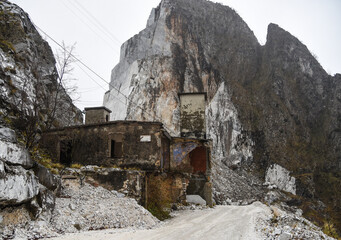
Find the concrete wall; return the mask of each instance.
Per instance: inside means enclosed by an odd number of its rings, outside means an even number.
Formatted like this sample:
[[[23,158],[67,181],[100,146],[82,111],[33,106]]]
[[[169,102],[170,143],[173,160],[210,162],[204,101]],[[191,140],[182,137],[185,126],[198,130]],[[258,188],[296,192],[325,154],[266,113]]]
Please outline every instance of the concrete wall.
[[[206,137],[205,111],[206,103],[206,94],[202,93],[196,94],[180,94],[181,109],[180,107],[181,115],[181,137],[198,138],[205,139]]]
[[[73,145],[70,152],[71,158],[71,163],[79,163],[83,165],[116,166],[130,168],[136,168],[144,170],[160,170],[162,157],[162,140],[164,136],[161,123],[141,122],[136,122],[119,121],[93,125],[85,125],[54,130],[43,134],[41,141],[41,146],[47,149],[57,162],[61,160],[61,143],[68,141]],[[122,141],[122,157],[111,157],[111,141]]]
[[[86,181],[90,182],[91,184],[96,185],[96,183],[109,190],[115,190],[119,192],[123,193],[128,196],[136,199],[139,203],[143,203],[145,195],[144,191],[145,187],[145,172],[143,171],[131,170],[127,170],[107,168],[101,168],[100,170],[94,171],[83,171],[86,177]]]

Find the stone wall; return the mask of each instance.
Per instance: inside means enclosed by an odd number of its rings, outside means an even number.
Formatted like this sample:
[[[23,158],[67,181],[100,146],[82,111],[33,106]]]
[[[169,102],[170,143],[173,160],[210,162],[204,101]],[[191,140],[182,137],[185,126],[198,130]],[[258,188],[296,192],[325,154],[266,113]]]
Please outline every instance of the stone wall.
[[[112,112],[108,109],[104,107],[96,107],[92,108],[85,108],[85,113],[86,111],[85,118],[85,124],[96,124],[100,123],[109,122],[110,120],[110,114]]]
[[[44,134],[41,141],[41,145],[49,151],[56,161],[60,161],[67,165],[78,163],[82,165],[115,166],[125,168],[137,168],[147,170],[155,170],[161,168],[162,150],[162,139],[164,135],[161,124],[149,122],[118,121],[108,123],[78,126],[54,130],[48,132]],[[66,149],[63,155],[63,144]],[[68,161],[64,161],[66,157]]]

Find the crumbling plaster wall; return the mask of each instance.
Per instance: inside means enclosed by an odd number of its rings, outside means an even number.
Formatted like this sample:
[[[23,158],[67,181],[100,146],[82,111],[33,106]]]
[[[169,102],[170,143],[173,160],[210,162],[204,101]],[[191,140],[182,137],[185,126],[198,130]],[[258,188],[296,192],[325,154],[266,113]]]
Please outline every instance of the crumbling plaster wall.
[[[181,136],[184,137],[199,138],[204,139],[206,134],[205,114],[206,100],[206,95],[203,93],[193,94],[180,94],[180,99],[181,105],[180,109],[181,123]]]
[[[191,165],[190,152],[199,147],[204,147],[208,150],[206,158],[207,164],[207,168],[209,171],[210,167],[210,163],[211,159],[209,150],[211,146],[210,142],[203,141],[196,139],[173,138],[173,141],[171,145],[171,161],[170,163],[171,171],[189,173],[193,173],[193,168]]]
[[[162,140],[161,124],[154,123],[119,122],[105,124],[89,125],[68,128],[51,131],[43,135],[41,143],[51,154],[58,162],[60,157],[60,141],[69,139],[72,143],[72,163],[78,163],[84,165],[113,166],[124,167],[128,168],[131,167],[147,170],[153,170],[161,168],[161,150]],[[110,158],[110,149],[111,139],[115,136],[121,136],[122,142],[122,147],[123,157]],[[143,135],[150,135],[150,142],[141,142],[140,137]]]

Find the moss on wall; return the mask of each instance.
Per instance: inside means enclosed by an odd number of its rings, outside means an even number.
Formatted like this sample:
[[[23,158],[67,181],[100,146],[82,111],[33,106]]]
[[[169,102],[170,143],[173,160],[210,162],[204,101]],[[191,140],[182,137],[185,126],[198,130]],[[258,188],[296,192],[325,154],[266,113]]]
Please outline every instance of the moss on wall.
[[[166,219],[170,217],[169,212],[170,212],[171,204],[174,203],[181,202],[184,198],[183,185],[183,181],[187,182],[184,177],[179,174],[169,174],[152,173],[147,175],[146,179],[147,177],[146,207],[154,216],[161,220]]]

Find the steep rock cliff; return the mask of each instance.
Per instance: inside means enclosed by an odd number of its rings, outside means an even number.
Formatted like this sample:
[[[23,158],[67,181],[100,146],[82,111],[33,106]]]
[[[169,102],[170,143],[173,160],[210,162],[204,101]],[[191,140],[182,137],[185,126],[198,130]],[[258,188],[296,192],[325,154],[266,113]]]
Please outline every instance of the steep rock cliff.
[[[48,120],[52,126],[64,126],[82,122],[82,117],[81,113],[72,103],[71,99],[57,81],[58,77],[55,65],[55,61],[52,50],[45,40],[44,41],[30,20],[27,14],[19,7],[7,1],[2,0],[0,3],[0,87],[0,112],[2,117],[12,122],[19,118],[22,122],[29,117],[36,117],[41,123],[42,129]],[[21,126],[18,122],[17,127],[24,128],[28,126]]]
[[[2,236],[3,228],[7,225],[25,224],[32,218],[38,218],[48,220],[54,207],[55,195],[60,179],[44,167],[35,162],[32,158],[29,151],[38,141],[40,132],[51,127],[64,126],[82,123],[82,112],[74,106],[71,99],[63,88],[58,82],[58,76],[55,66],[56,62],[51,49],[45,40],[39,34],[27,15],[20,7],[5,0],[0,0],[0,7],[0,209],[0,231]]]
[[[264,189],[261,185],[267,171],[274,162],[285,168],[296,179],[295,183],[296,193],[301,196],[323,199],[333,211],[340,211],[339,191],[324,191],[329,184],[336,189],[340,181],[341,158],[340,145],[340,75],[329,76],[310,52],[299,40],[275,24],[269,24],[266,44],[262,47],[244,21],[229,7],[203,0],[163,0],[158,7],[152,10],[145,29],[122,45],[120,63],[113,69],[110,90],[104,95],[104,105],[112,110],[112,119],[161,120],[173,136],[178,136],[180,128],[179,98],[177,94],[185,92],[207,92],[208,102],[206,110],[207,124],[207,136],[213,140],[213,181],[215,190],[214,194],[218,203],[249,200],[260,197]],[[122,96],[118,91],[124,93],[127,97]],[[331,194],[331,200],[326,198]]]

